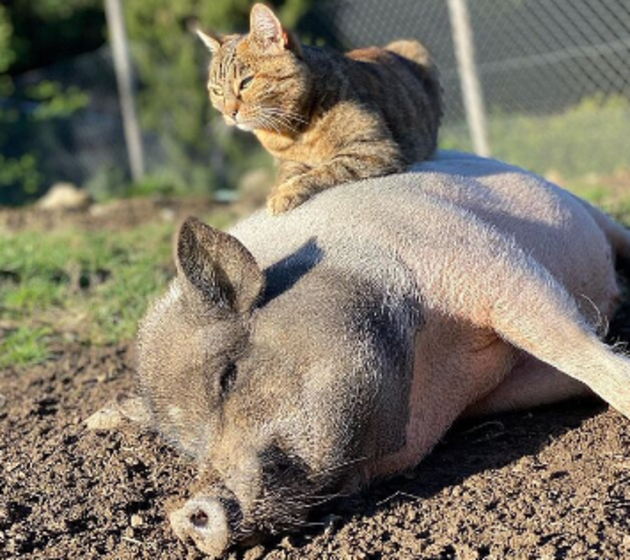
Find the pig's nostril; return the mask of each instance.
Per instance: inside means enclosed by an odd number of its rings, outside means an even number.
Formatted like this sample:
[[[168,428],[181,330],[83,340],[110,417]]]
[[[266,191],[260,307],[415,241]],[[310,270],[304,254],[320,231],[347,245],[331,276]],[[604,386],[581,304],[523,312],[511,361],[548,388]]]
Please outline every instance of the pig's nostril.
[[[199,509],[190,515],[189,519],[192,524],[197,528],[203,528],[207,527],[209,518],[207,514],[203,510]]]
[[[200,494],[187,501],[182,508],[171,512],[169,516],[173,530],[179,538],[185,542],[192,539],[200,550],[215,557],[222,557],[231,542],[231,530],[226,509],[222,502],[216,497]]]

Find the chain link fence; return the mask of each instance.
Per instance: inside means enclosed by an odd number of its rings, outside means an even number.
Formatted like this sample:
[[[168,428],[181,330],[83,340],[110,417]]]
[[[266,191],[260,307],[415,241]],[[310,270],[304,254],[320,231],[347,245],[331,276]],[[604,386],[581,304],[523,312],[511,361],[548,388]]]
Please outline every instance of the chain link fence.
[[[400,37],[416,38],[428,46],[440,68],[446,104],[446,114],[439,143],[442,147],[469,150],[477,149],[470,133],[475,111],[479,112],[489,154],[546,175],[553,173],[569,180],[630,174],[630,2],[626,0],[440,0],[324,0],[316,3],[298,25],[298,33],[305,38],[323,38],[328,44],[346,49],[389,42]],[[49,130],[33,129],[40,147],[45,134],[43,168],[48,184],[61,179],[98,186],[100,176],[113,173],[123,178],[129,174],[115,80],[109,48],[105,47],[98,51],[48,69],[31,72],[20,79],[24,86],[44,79],[78,87],[90,97],[86,107]],[[141,131],[147,174],[164,173],[165,141],[158,131]],[[469,42],[464,61],[455,48],[458,39],[453,19],[453,4],[465,8],[464,21]],[[477,80],[479,97],[476,108],[465,102],[467,90],[461,83],[465,70]],[[199,166],[230,165],[215,143],[212,152],[199,155]],[[16,151],[29,149],[28,134],[15,144]],[[142,91],[135,101],[143,123]],[[11,108],[24,113],[33,109],[15,103]],[[204,88],[204,66],[200,64],[199,88]],[[218,134],[215,126],[208,126],[208,135]]]
[[[465,4],[474,53],[475,72],[480,85],[489,151],[494,156],[545,173],[554,172],[572,178],[595,174],[607,174],[630,168],[630,2],[622,0],[468,0]],[[440,68],[446,103],[446,116],[441,133],[441,146],[472,151],[470,120],[465,108],[460,65],[455,49],[456,39],[450,0],[342,0],[318,5],[319,19],[334,32],[345,47],[384,43],[400,37],[416,38],[428,46]]]

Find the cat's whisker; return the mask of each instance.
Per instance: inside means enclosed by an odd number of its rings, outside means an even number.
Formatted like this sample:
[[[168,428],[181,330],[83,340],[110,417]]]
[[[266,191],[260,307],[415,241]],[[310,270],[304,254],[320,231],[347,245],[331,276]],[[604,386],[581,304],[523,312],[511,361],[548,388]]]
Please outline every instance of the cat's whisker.
[[[280,113],[273,112],[268,108],[260,108],[261,117],[264,117],[266,123],[272,125],[276,132],[280,132],[280,128],[288,129],[293,132],[298,132],[297,127],[290,122],[287,117]]]
[[[261,113],[259,117],[259,121],[263,127],[268,127],[272,128],[275,132],[280,133],[280,131],[276,124],[271,118],[269,115],[265,115],[264,113]]]
[[[302,120],[306,120],[298,113],[293,112],[279,107],[265,107],[265,110],[276,113]]]
[[[285,126],[294,132],[298,132],[298,125],[303,123],[295,123],[293,119],[283,114],[279,113],[273,116]]]
[[[302,124],[308,124],[309,121],[299,114],[288,111],[278,108],[271,107],[264,109],[276,115],[281,116],[289,119],[292,121],[296,121]]]
[[[279,108],[271,107],[265,107],[261,109],[266,113],[282,119],[287,122],[295,122],[301,124],[307,124],[308,120],[299,115]]]

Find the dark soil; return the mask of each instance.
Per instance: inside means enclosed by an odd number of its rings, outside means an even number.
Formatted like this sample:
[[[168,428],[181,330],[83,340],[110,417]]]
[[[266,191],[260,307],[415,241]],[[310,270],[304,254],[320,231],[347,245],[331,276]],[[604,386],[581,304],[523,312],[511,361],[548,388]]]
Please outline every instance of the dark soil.
[[[626,419],[596,402],[580,402],[486,419],[456,426],[428,459],[411,474],[377,486],[351,498],[341,499],[317,514],[304,531],[250,550],[231,553],[238,558],[387,558],[476,559],[533,558],[617,559],[630,558],[630,434]],[[165,503],[174,496],[184,496],[194,474],[194,465],[163,445],[155,436],[129,428],[116,432],[89,432],[82,421],[117,394],[133,388],[130,353],[124,348],[87,349],[78,347],[59,355],[56,360],[26,371],[4,370],[0,375],[3,404],[0,413],[0,553],[1,557],[148,559],[200,558],[199,554],[176,541],[165,518]]]
[[[399,559],[619,559],[630,558],[630,425],[622,416],[593,399],[457,424],[431,455],[415,471],[324,507],[300,533],[284,536],[254,548],[229,553],[232,559]],[[89,348],[76,346],[60,350],[52,361],[25,370],[9,368],[0,371],[0,558],[98,559],[195,559],[203,556],[177,541],[166,522],[167,501],[184,496],[196,473],[193,463],[166,447],[156,436],[128,427],[118,432],[90,432],[82,421],[117,395],[133,389],[133,357],[129,347]],[[625,309],[614,327],[617,336],[630,341],[630,313]]]

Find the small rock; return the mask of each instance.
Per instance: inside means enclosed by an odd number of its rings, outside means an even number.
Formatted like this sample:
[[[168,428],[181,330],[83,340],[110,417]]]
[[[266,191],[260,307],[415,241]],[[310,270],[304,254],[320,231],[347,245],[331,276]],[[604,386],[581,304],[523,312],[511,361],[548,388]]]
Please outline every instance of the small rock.
[[[164,221],[169,222],[173,222],[176,217],[176,215],[175,211],[171,208],[163,208],[160,212],[161,219]]]
[[[134,532],[133,528],[129,527],[127,527],[123,532],[124,536],[131,538],[134,536]]]
[[[589,531],[584,536],[585,540],[591,545],[595,545],[599,543],[599,539],[600,540],[598,536],[595,532]]]
[[[143,525],[144,521],[142,516],[138,514],[133,514],[131,517],[130,522],[131,526],[135,528],[135,527],[139,527]]]
[[[144,400],[140,397],[135,395],[121,394],[116,399],[112,407],[118,409],[123,416],[132,422],[142,425],[149,425],[151,422],[151,416],[144,405]]]
[[[88,430],[100,430],[107,431],[117,429],[123,422],[125,417],[123,415],[117,407],[112,407],[106,406],[97,411],[84,421]]]
[[[42,209],[49,210],[77,210],[87,208],[91,202],[89,194],[85,191],[80,189],[71,183],[56,183],[50,189],[36,204]]]
[[[109,209],[108,205],[106,204],[100,203],[102,204],[94,204],[94,205],[90,207],[89,211],[90,215],[95,217],[99,217],[103,216],[107,214]]]
[[[265,549],[262,545],[258,545],[252,548],[251,548],[245,552],[243,556],[243,560],[258,560],[263,557],[265,553]]]

